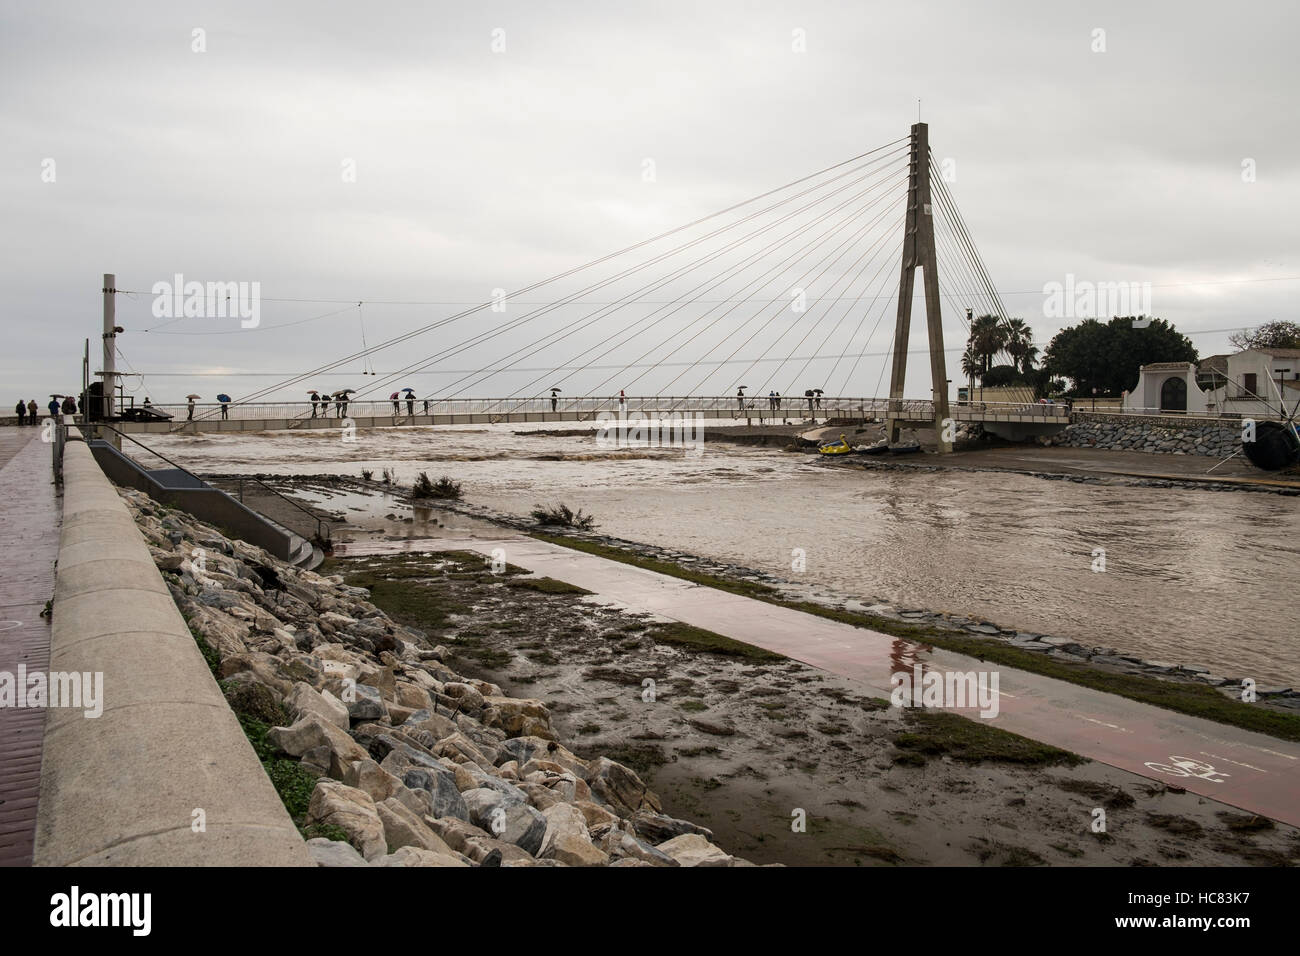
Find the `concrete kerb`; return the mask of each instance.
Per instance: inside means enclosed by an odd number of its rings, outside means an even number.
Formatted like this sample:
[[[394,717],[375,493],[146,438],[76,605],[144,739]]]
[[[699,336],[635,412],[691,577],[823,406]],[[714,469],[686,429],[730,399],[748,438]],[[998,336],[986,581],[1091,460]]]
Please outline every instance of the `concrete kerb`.
[[[102,673],[103,715],[92,719],[76,708],[51,708],[46,726],[34,862],[38,865],[312,865],[306,847],[213,678],[127,510],[85,444],[72,438],[64,452],[65,523],[60,546],[51,642],[51,671]],[[194,832],[197,811],[202,810],[206,832]]]

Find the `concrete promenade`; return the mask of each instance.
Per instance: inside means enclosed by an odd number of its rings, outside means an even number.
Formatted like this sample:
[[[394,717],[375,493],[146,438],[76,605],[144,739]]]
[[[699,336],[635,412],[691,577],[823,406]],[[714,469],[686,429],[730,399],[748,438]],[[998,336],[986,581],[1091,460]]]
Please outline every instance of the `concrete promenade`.
[[[49,667],[50,624],[41,614],[53,593],[61,514],[60,504],[53,481],[51,446],[40,440],[40,427],[0,427],[0,527],[0,672],[17,676],[20,667],[41,673]],[[0,706],[0,866],[25,865],[31,863],[40,783],[42,744],[46,713],[43,708]]]
[[[84,707],[63,706],[47,711],[34,858],[36,865],[312,865],[305,846],[204,660],[125,504],[81,440],[68,440],[64,463],[64,503],[49,659],[50,671],[102,677],[102,715],[89,717]]]

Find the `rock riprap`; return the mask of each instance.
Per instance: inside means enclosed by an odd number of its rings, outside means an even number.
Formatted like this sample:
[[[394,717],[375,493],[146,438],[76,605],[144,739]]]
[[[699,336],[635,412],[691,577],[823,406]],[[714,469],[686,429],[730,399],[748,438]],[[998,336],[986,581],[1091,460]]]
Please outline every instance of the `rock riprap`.
[[[1242,429],[1240,423],[1217,421],[1198,422],[1194,420],[1175,421],[1127,416],[1106,417],[1098,415],[1075,421],[1058,434],[1040,440],[1043,445],[1180,455],[1196,455],[1224,458],[1240,450]]]
[[[558,742],[544,701],[512,697],[497,685],[454,672],[452,655],[417,629],[396,624],[339,575],[322,575],[285,564],[258,547],[224,535],[185,514],[163,508],[139,491],[121,490],[190,629],[210,647],[227,698],[282,720],[265,734],[266,744],[317,777],[302,824],[344,839],[310,838],[309,849],[320,866],[640,866],[749,865],[711,843],[707,829],[663,815],[661,801],[632,769],[607,758],[582,759]]]

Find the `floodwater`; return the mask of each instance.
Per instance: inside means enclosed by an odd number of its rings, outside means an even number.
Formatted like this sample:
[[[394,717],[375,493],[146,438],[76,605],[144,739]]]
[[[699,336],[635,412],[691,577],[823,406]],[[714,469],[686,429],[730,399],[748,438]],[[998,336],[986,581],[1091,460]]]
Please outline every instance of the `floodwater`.
[[[957,613],[1173,664],[1197,664],[1226,677],[1253,677],[1263,686],[1300,683],[1297,601],[1300,582],[1300,499],[1270,494],[1091,485],[991,472],[875,472],[825,465],[806,455],[714,442],[694,457],[678,449],[610,449],[598,447],[594,437],[529,434],[520,425],[365,430],[350,444],[327,432],[150,436],[147,444],[197,471],[352,475],[389,468],[406,484],[421,471],[462,481],[467,501],[522,515],[538,503],[564,503],[596,515],[601,532],[758,568],[852,598]],[[801,556],[806,570],[792,569]]]

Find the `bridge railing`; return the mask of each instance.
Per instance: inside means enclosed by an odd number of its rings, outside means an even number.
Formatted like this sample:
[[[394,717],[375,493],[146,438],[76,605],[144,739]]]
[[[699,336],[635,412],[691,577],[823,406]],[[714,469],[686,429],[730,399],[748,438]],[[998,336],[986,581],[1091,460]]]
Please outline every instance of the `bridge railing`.
[[[1276,408],[1255,412],[1234,412],[1218,410],[1201,412],[1177,411],[1152,407],[1133,407],[1113,409],[1091,409],[1086,400],[1079,400],[1074,409],[1074,415],[1080,417],[1122,416],[1164,418],[1173,423],[1183,420],[1193,420],[1209,422],[1239,422],[1244,419],[1265,420],[1280,420],[1286,417]]]
[[[230,420],[285,421],[299,424],[312,418],[358,418],[391,419],[395,424],[426,416],[453,417],[486,416],[508,420],[511,415],[527,413],[558,413],[563,416],[595,419],[599,414],[688,415],[698,412],[727,413],[736,418],[831,418],[835,417],[884,418],[892,414],[917,421],[933,418],[933,401],[916,399],[893,400],[883,397],[815,396],[790,395],[777,398],[766,396],[623,396],[559,396],[555,397],[453,398],[378,400],[331,399],[319,401],[225,403],[195,402],[192,413],[193,420],[203,422]],[[949,408],[976,413],[1034,415],[1057,418],[1069,412],[1068,406],[1025,402],[953,402]],[[171,415],[174,425],[182,425],[192,417],[188,404],[156,404],[149,407]]]
[[[547,396],[523,398],[461,398],[377,400],[329,399],[314,404],[309,401],[228,403],[195,402],[192,413],[193,420],[298,420],[316,417],[354,417],[404,419],[412,416],[440,416],[499,415],[504,419],[509,413],[580,413],[594,415],[601,412],[620,413],[688,414],[697,411],[732,410],[738,413],[782,411],[797,412],[810,410],[809,401],[805,396],[782,396],[776,408],[766,396],[673,396],[626,396],[621,403],[618,396],[557,396],[554,402]],[[812,409],[820,418],[830,413],[884,413],[887,399],[824,397],[813,400]],[[185,423],[192,415],[186,402],[150,405],[154,410],[171,415],[174,423]]]

